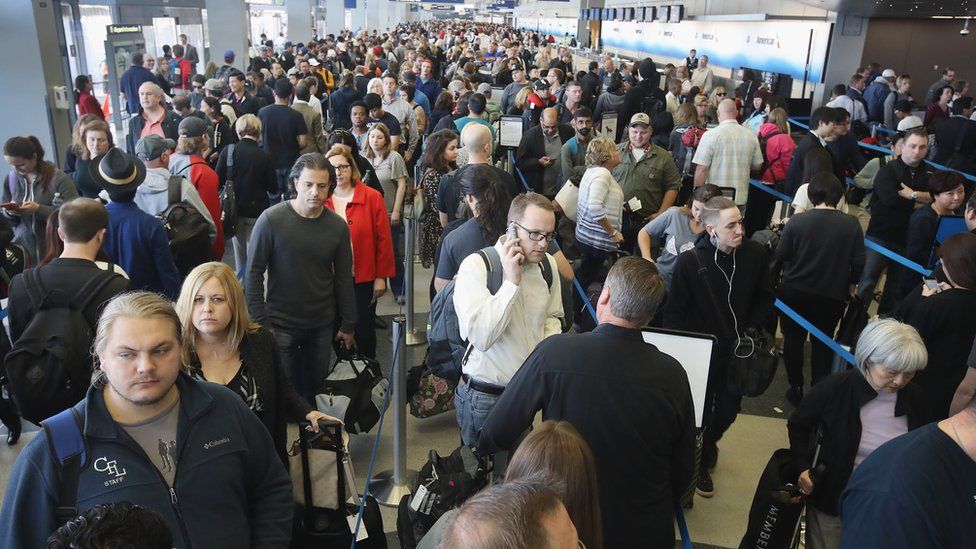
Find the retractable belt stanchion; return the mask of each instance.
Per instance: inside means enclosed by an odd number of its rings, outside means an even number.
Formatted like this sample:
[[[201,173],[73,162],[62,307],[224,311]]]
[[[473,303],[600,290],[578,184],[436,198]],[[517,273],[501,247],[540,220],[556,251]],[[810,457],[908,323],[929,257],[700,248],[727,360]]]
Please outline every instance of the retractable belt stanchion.
[[[414,290],[415,274],[416,229],[417,221],[414,216],[414,209],[411,205],[404,210],[404,236],[405,240],[404,253],[404,288],[406,315],[405,330],[405,345],[413,346],[427,343],[426,331],[418,329],[415,325],[415,294]],[[415,185],[420,183],[420,166],[419,161],[415,168]]]
[[[397,315],[392,322],[394,348],[393,353],[394,362],[391,390],[391,404],[393,411],[393,469],[377,473],[369,483],[369,491],[380,505],[396,507],[404,495],[411,493],[410,479],[416,478],[417,471],[408,470],[406,464],[406,364],[404,338],[405,318]]]

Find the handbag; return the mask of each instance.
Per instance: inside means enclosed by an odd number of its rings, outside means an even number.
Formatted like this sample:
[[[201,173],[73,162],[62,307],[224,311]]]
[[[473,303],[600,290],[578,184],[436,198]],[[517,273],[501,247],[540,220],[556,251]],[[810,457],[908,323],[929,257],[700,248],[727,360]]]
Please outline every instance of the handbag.
[[[735,342],[728,365],[726,382],[729,390],[736,394],[748,397],[754,397],[762,395],[772,383],[779,361],[779,357],[772,336],[760,329],[749,327],[741,336],[730,328],[719,306],[708,280],[705,276],[706,270],[696,252],[692,250],[700,274],[704,283],[705,290],[725,333],[732,336]]]
[[[577,222],[577,214],[579,191],[579,187],[568,180],[567,180],[560,189],[555,197],[555,201],[559,204],[565,216],[570,220],[575,223]]]
[[[323,392],[315,396],[315,404],[318,410],[326,414],[342,419],[348,432],[352,434],[368,432],[378,421],[389,384],[388,380],[384,378],[379,364],[376,360],[341,349],[337,353],[336,361],[323,386]]]
[[[789,481],[796,478],[791,452],[787,449],[777,449],[771,456],[759,480],[750,509],[746,531],[738,549],[789,549],[793,547],[797,534],[797,528],[806,500]]]
[[[234,154],[235,144],[231,144],[227,146],[227,157],[226,162],[227,170],[227,174],[225,182],[219,194],[219,199],[221,207],[221,219],[218,221],[222,224],[224,238],[229,238],[235,236],[238,215],[238,211],[233,174]]]
[[[409,403],[410,414],[418,418],[426,418],[455,410],[454,399],[454,387],[447,381],[431,373],[427,366],[422,364],[418,384],[418,389],[411,397]]]
[[[859,297],[855,296],[848,302],[845,313],[840,322],[836,336],[837,342],[850,348],[853,353],[857,339],[868,323],[870,317],[867,306],[863,303]]]
[[[288,450],[289,470],[292,482],[295,505],[290,549],[344,549],[352,545],[353,533],[361,503],[355,483],[355,477],[340,425],[319,421],[319,433],[312,433],[306,430],[307,422],[288,425],[287,437],[291,443]],[[355,546],[365,549],[385,549],[387,545],[378,504],[373,497],[367,495]]]

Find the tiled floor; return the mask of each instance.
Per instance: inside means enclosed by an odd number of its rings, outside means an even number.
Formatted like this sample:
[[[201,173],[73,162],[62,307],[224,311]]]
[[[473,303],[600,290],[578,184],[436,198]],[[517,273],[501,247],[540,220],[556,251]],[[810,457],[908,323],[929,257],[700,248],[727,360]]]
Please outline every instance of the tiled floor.
[[[696,498],[694,509],[686,510],[686,519],[695,547],[736,548],[745,529],[745,521],[758,478],[772,450],[787,445],[785,420],[792,409],[783,397],[786,386],[785,374],[781,368],[773,385],[762,397],[744,400],[742,413],[720,444],[721,452],[719,462],[714,474],[716,493],[712,499]],[[406,445],[407,467],[415,470],[423,464],[431,448],[445,455],[459,445],[458,429],[452,412],[423,420],[406,415]],[[374,433],[351,436],[350,449],[360,488],[364,481],[376,437]],[[390,413],[385,420],[375,467],[377,471],[391,469],[393,461],[393,421]],[[26,432],[20,443],[12,448],[0,442],[0,486],[6,487],[10,470],[20,450],[34,434]],[[417,326],[423,329],[429,307],[426,285],[417,283]],[[378,354],[385,370],[389,375],[391,350],[388,329],[380,332]],[[378,313],[389,321],[393,314],[401,313],[401,308],[387,295],[379,302]],[[420,363],[423,357],[424,345],[407,348],[406,357],[407,368]],[[396,532],[396,509],[383,508],[384,529],[389,533]],[[417,279],[425,281],[431,275],[418,267]],[[398,547],[394,535],[390,535],[392,548]],[[0,427],[0,437],[5,435]]]

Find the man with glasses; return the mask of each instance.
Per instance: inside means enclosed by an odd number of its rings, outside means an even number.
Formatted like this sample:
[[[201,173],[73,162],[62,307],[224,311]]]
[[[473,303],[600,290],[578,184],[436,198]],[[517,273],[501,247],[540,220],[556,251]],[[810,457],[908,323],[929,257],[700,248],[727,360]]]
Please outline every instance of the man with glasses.
[[[561,331],[562,304],[561,287],[556,261],[546,251],[555,234],[556,223],[554,207],[548,199],[537,193],[529,192],[514,198],[508,213],[508,235],[515,234],[514,239],[504,235],[493,246],[472,254],[463,260],[455,278],[454,303],[461,337],[470,342],[471,346],[462,368],[462,378],[456,389],[455,403],[463,444],[477,445],[480,430],[490,410],[520,366],[540,341]],[[493,272],[502,271],[502,283],[494,292],[489,286],[489,261]],[[496,455],[496,472],[501,474],[507,455]]]
[[[516,165],[522,173],[530,189],[551,199],[556,195],[562,182],[559,180],[561,167],[560,160],[562,146],[573,136],[574,132],[570,126],[559,123],[559,116],[556,108],[547,108],[542,112],[539,125],[531,128],[524,133],[519,145],[516,160]]]

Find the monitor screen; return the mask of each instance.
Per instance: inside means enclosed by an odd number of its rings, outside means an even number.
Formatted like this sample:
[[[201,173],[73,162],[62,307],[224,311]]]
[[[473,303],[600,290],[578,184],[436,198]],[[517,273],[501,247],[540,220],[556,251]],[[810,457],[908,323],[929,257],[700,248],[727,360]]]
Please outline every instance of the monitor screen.
[[[656,11],[656,7],[652,6],[648,6],[644,8],[645,11],[643,16],[640,20],[644,22],[653,22],[655,19]]]
[[[656,9],[657,21],[663,22],[667,22],[669,19],[669,14],[670,6],[658,6]]]
[[[675,23],[679,22],[683,19],[684,11],[684,6],[680,5],[670,6],[670,12],[669,21]]]

